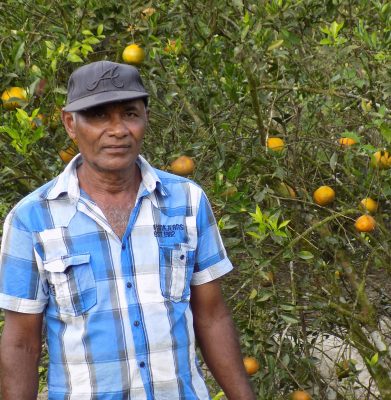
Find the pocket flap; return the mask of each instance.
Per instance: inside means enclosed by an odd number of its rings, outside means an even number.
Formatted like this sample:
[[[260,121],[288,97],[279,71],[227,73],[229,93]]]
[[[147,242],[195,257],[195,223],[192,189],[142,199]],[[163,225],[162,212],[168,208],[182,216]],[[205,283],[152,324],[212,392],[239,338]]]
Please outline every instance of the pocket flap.
[[[89,263],[90,259],[90,253],[84,253],[86,254],[71,255],[67,255],[60,258],[49,260],[43,262],[44,269],[50,272],[64,272],[69,266],[73,265],[77,265]]]

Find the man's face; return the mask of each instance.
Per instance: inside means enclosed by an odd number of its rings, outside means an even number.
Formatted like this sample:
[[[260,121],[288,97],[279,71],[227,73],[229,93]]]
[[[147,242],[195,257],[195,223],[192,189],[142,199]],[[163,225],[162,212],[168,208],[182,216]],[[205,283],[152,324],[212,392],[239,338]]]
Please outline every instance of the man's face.
[[[139,153],[146,128],[148,119],[148,113],[142,99],[124,102],[112,103],[94,107],[86,110],[80,111],[73,115],[68,112],[63,112],[63,119],[64,125],[70,137],[77,142],[79,149],[84,161],[92,168],[101,172],[122,172],[127,170],[134,164]]]

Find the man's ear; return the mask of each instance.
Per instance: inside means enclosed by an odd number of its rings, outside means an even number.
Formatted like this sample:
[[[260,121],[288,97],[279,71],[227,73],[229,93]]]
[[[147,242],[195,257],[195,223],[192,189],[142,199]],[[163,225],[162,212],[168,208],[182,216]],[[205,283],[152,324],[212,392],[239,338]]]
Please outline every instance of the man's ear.
[[[71,112],[67,112],[63,110],[62,109],[62,113],[61,118],[64,126],[67,132],[69,137],[73,140],[75,140],[76,139],[75,126],[74,116]]]

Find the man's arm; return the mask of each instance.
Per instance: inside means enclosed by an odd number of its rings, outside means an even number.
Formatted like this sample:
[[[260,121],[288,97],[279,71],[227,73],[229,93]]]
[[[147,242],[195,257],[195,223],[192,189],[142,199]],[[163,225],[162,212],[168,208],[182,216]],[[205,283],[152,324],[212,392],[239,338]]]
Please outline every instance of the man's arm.
[[[229,311],[224,301],[218,280],[199,285],[195,285],[191,287],[191,303],[194,319],[194,326],[196,337],[204,359],[209,369],[229,400],[255,400],[255,396],[253,392],[247,375],[244,366],[236,331]]]
[[[26,314],[9,311],[5,311],[5,323],[2,335],[0,349],[1,377],[1,400],[34,400],[37,398],[39,378],[38,377],[38,368],[41,351],[41,343],[43,314]]]

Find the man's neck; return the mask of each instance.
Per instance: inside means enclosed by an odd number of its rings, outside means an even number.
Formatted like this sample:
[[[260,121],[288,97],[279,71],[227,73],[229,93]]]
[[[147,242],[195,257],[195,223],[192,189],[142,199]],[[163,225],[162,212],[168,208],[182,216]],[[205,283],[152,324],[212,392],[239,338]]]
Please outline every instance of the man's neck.
[[[125,194],[130,195],[130,194],[137,195],[140,183],[142,179],[140,170],[137,164],[132,165],[127,171],[97,171],[96,169],[92,168],[86,163],[82,163],[77,170],[77,174],[80,188],[84,190],[91,198],[104,196],[105,197],[120,197]]]
[[[140,184],[142,179],[140,169],[136,163],[129,170],[122,174],[116,173],[98,173],[96,170],[89,168],[87,164],[81,164],[77,171],[80,186],[100,208],[116,235],[121,239],[125,232],[129,217],[135,205]]]

